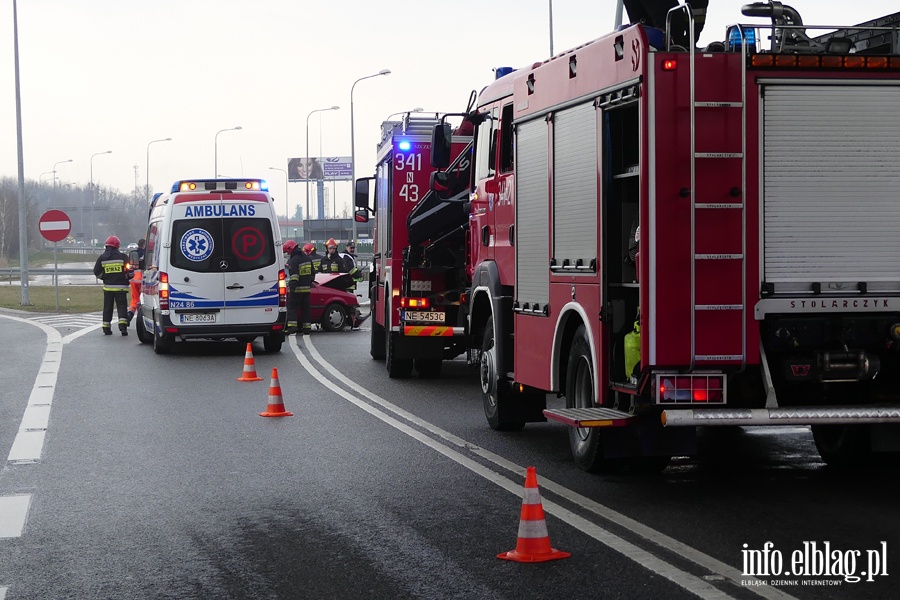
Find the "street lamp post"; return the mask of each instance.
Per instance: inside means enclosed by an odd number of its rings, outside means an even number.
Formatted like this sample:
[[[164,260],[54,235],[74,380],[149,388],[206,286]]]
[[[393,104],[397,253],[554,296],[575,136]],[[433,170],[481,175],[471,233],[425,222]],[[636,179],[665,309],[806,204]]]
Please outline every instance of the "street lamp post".
[[[95,156],[106,154],[112,154],[112,149],[107,151],[93,154],[90,159],[90,178],[91,200],[91,247],[93,247],[94,233],[94,226],[95,216],[94,212],[95,192],[93,181],[93,160]]]
[[[216,133],[214,141],[215,141],[214,160],[214,178],[218,178],[217,157],[217,139],[219,134],[226,131],[239,130],[243,128],[240,126],[234,126],[236,127],[220,130]]]
[[[310,116],[315,113],[333,110],[338,110],[340,107],[336,105],[326,108],[312,110],[306,117],[306,149],[307,171],[306,175],[307,179],[305,183],[306,191],[306,209],[305,218],[306,224],[304,231],[304,236],[308,238],[309,234],[308,233],[309,230],[308,225],[310,218],[310,211],[309,176],[309,171],[308,167],[309,163],[309,138],[308,133]]]
[[[149,204],[150,197],[149,176],[149,157],[150,147],[153,143],[171,141],[173,138],[165,138],[151,141],[147,144],[146,159],[146,169],[145,173],[146,185],[146,199]]]
[[[285,175],[285,226],[285,235],[287,236],[288,231],[287,226],[289,218],[288,186],[289,179],[289,175],[287,170],[270,166],[269,169],[272,170],[277,170],[283,172]]]
[[[353,199],[355,192],[355,170],[356,166],[355,155],[354,116],[353,94],[356,84],[363,80],[383,75],[387,75],[392,72],[388,69],[384,69],[375,74],[363,77],[356,80],[351,87],[350,97],[351,129],[351,208],[354,208]],[[355,217],[352,220],[352,239],[355,241],[357,237],[357,227]]]
[[[399,115],[407,114],[412,113],[418,113],[423,112],[423,108],[419,107],[406,111],[403,111],[390,114],[387,118],[383,120],[388,121],[393,117]]]
[[[73,162],[73,159],[69,159],[67,160],[59,161],[55,163],[54,162],[53,172],[52,170],[53,176],[53,186],[55,189],[56,185],[56,181],[57,179],[56,175],[57,169],[56,170],[57,165],[66,163],[70,163]]]

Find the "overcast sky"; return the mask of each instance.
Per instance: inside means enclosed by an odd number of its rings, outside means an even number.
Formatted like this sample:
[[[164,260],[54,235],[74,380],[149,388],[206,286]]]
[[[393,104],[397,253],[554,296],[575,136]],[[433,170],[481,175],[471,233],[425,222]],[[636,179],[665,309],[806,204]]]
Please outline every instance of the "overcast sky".
[[[218,134],[218,170],[221,175],[267,178],[279,208],[284,206],[285,174],[267,167],[286,169],[289,157],[306,155],[307,115],[314,110],[339,104],[340,110],[315,113],[308,119],[310,155],[351,156],[350,90],[355,80],[388,68],[393,73],[357,83],[353,96],[357,176],[372,174],[381,122],[392,113],[419,107],[431,112],[463,111],[470,91],[490,83],[495,66],[521,67],[550,56],[549,0],[414,0],[319,2],[288,0],[18,0],[18,25],[25,178],[51,183],[54,163],[72,158],[75,162],[57,165],[58,182],[85,185],[91,180],[91,154],[113,151],[93,158],[93,182],[127,191],[146,185],[148,142],[169,137],[173,140],[149,145],[149,180],[152,190],[167,190],[176,179],[214,176],[217,131],[241,125],[242,129]],[[553,49],[557,53],[606,34],[614,28],[616,0],[554,0],[553,4]],[[12,1],[6,0],[0,8],[0,176],[17,176],[17,162]],[[806,24],[854,24],[900,10],[900,3],[878,0],[793,0]],[[753,21],[739,14],[744,0],[711,0],[708,22],[700,43],[723,39],[725,24]],[[303,183],[290,183],[289,204],[306,204]],[[337,185],[338,210],[350,200],[349,184]]]

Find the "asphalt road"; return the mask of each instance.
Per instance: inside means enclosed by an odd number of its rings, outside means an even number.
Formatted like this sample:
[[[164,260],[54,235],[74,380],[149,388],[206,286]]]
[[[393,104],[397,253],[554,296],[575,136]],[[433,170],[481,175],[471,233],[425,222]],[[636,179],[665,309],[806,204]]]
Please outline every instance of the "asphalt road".
[[[897,470],[885,468],[851,475],[832,472],[819,461],[806,428],[705,431],[699,456],[680,458],[658,476],[588,475],[572,465],[564,425],[534,423],[515,435],[493,432],[484,421],[475,372],[461,360],[448,363],[440,380],[389,380],[381,362],[370,360],[368,330],[314,334],[270,356],[254,344],[255,367],[263,382],[240,382],[245,347],[237,343],[192,343],[161,357],[131,336],[100,336],[98,314],[72,319],[0,312],[0,447],[10,455],[0,474],[0,599],[87,598],[688,598],[895,598],[900,540]],[[517,547],[526,466],[535,466],[552,547],[572,553],[572,557],[536,565],[497,560],[497,554]],[[859,573],[884,554],[887,563],[871,581],[850,582],[839,576],[784,576],[794,552],[822,552],[827,542],[834,569]],[[782,576],[744,576],[746,550],[762,550],[770,542],[766,565],[782,557]],[[272,368],[277,368],[283,403],[295,416],[268,420],[257,415],[268,407]]]

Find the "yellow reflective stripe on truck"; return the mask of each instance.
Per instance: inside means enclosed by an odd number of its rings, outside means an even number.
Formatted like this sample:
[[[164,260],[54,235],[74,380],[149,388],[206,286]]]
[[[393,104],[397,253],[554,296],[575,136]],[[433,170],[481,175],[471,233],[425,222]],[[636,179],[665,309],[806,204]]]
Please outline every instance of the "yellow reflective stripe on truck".
[[[403,336],[422,337],[452,337],[454,334],[453,327],[443,326],[405,326],[403,329]]]

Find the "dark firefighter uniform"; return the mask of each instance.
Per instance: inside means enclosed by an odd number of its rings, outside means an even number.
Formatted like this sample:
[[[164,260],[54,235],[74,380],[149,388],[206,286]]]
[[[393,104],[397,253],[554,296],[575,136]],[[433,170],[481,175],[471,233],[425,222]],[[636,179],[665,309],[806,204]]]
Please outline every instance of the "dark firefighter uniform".
[[[362,280],[363,275],[356,265],[356,244],[352,241],[348,241],[345,247],[346,252],[341,255],[343,263],[344,272],[347,272],[352,278],[353,282],[346,290],[354,294],[356,290],[356,282]]]
[[[312,261],[306,251],[291,241],[285,244],[286,249],[290,251],[287,267],[289,275],[288,319],[285,334],[292,334],[298,331],[297,315],[299,311],[300,326],[303,334],[310,334],[310,292],[313,278]]]
[[[333,273],[346,272],[343,267],[343,259],[337,251],[337,243],[333,238],[326,241],[326,255],[321,259],[320,272]]]
[[[118,328],[123,336],[127,335],[128,320],[127,315],[127,298],[130,288],[129,273],[126,267],[129,258],[119,250],[119,240],[114,235],[107,239],[104,253],[97,259],[93,271],[96,277],[102,280],[104,297],[102,321],[102,330],[105,335],[111,335],[111,321],[114,301],[116,306],[118,318]]]

